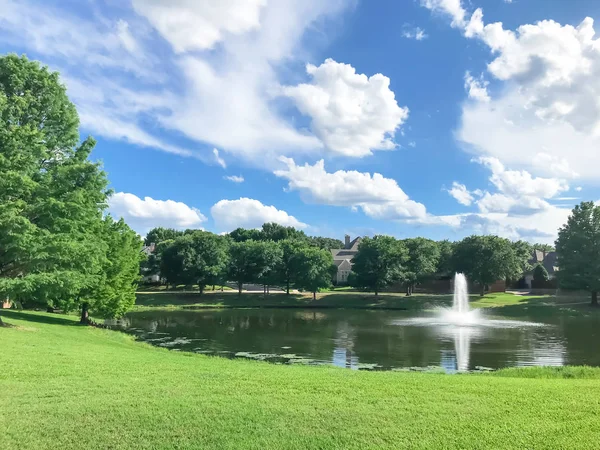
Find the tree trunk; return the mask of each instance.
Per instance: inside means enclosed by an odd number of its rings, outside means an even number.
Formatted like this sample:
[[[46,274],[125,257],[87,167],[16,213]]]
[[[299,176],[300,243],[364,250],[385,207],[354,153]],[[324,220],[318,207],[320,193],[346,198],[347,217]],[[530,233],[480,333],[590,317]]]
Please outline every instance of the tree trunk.
[[[266,298],[267,293],[267,289],[266,285],[263,285],[263,297]]]
[[[267,285],[267,294],[270,294],[270,285]]]
[[[89,324],[89,310],[88,312],[89,307],[88,303],[83,303],[81,309],[81,313],[80,324],[84,324],[85,325]]]
[[[485,296],[485,284],[482,283],[481,285],[481,289],[480,293],[481,297]]]
[[[199,292],[200,296],[202,296],[204,291],[204,285],[201,285],[199,282]]]
[[[238,282],[238,295],[241,296],[242,292],[242,284],[243,284],[242,282]]]
[[[0,327],[3,327],[7,325],[2,321],[2,317],[0,315]]]
[[[286,283],[286,295],[290,295],[290,280],[288,279]]]
[[[313,301],[316,301],[316,292],[317,291],[313,292]]]
[[[598,292],[596,291],[592,291],[592,293],[591,306],[596,307],[600,306],[599,305],[598,300]]]
[[[377,288],[375,288],[374,294],[377,298],[378,295],[378,291]]]
[[[215,291],[215,286],[213,283],[212,287],[212,291]]]

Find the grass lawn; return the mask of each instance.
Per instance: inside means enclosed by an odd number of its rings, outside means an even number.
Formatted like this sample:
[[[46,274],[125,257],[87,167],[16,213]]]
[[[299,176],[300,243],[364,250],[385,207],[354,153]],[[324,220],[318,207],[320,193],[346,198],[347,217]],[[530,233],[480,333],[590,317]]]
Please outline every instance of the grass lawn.
[[[137,294],[136,309],[151,308],[242,308],[246,307],[281,308],[333,308],[356,309],[424,310],[452,306],[452,295],[426,295],[416,294],[408,298],[402,293],[395,294],[386,293],[375,296],[370,293],[346,291],[332,291],[318,294],[315,302],[310,294],[293,294],[289,295],[274,293],[264,296],[261,292],[243,293],[240,297],[236,291],[217,292],[210,291],[201,296],[197,293],[165,292],[141,292]],[[595,312],[589,308],[589,299],[580,297],[568,297],[517,295],[509,293],[493,293],[482,297],[473,294],[469,299],[472,308],[501,308],[503,312],[516,315],[528,313],[533,311],[537,314],[553,314],[560,310],[574,312]]]
[[[3,319],[15,327],[0,329],[0,341],[3,345],[0,360],[0,446],[3,450],[31,448],[191,448],[314,449],[415,448],[597,448],[600,441],[600,369],[511,369],[491,374],[453,375],[395,372],[359,372],[331,367],[280,366],[260,362],[220,359],[150,347],[118,332],[77,326],[74,317],[29,312],[1,311]]]

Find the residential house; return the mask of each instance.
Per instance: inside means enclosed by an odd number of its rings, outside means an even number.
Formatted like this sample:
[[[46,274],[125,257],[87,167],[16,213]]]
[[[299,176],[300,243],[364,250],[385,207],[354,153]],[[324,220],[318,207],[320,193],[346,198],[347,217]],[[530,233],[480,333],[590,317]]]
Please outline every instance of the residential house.
[[[148,272],[148,269],[144,268],[142,270],[142,283],[153,284],[161,282],[159,274],[151,273]],[[156,249],[156,243],[149,243],[151,244],[142,247],[142,253],[148,258],[153,254]]]
[[[542,264],[548,273],[550,280],[554,279],[556,277],[556,273],[559,269],[557,263],[557,253],[554,251],[548,252],[540,250],[534,250],[533,254],[528,263],[534,268],[539,264]],[[533,276],[533,269],[525,273],[523,278],[524,284],[526,288],[532,288]]]
[[[358,252],[358,248],[361,241],[360,237],[351,240],[349,235],[346,235],[344,248],[340,249],[333,249],[331,250],[335,264],[337,268],[337,273],[334,280],[337,285],[348,283],[348,277],[352,269],[352,259]]]

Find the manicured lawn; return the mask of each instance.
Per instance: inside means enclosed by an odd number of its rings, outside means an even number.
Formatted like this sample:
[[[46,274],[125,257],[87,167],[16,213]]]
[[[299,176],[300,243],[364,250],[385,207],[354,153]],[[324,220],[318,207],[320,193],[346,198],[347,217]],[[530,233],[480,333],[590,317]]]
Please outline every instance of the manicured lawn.
[[[269,294],[265,298],[261,292],[243,293],[240,297],[236,291],[218,292],[210,291],[201,296],[196,293],[166,292],[141,292],[137,294],[136,308],[157,307],[177,308],[260,307],[283,308],[334,308],[357,309],[385,309],[418,310],[452,306],[452,295],[422,295],[418,294],[408,297],[401,293],[396,294],[384,293],[376,297],[373,293],[355,292],[347,291],[332,291],[318,294],[315,302],[310,294],[294,294],[288,295],[277,293]],[[587,308],[589,300],[580,298],[558,300],[553,296],[539,296],[517,295],[509,293],[497,293],[484,296],[472,295],[470,299],[471,306],[475,308],[509,308],[524,311],[531,308],[551,307],[550,311],[567,308]]]
[[[0,449],[49,448],[232,448],[275,449],[336,448],[597,448],[600,437],[600,369],[565,369],[506,370],[492,375],[456,375],[380,372],[359,372],[329,367],[281,366],[258,362],[220,359],[153,348],[117,332],[77,326],[73,317],[27,312],[2,311],[3,320],[17,327],[0,329]]]

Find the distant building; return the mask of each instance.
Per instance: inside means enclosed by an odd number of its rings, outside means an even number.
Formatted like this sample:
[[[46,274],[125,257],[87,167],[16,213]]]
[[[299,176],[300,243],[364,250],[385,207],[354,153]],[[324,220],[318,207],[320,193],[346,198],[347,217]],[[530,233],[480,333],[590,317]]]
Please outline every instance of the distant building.
[[[334,262],[337,267],[337,272],[335,280],[336,284],[347,284],[349,275],[352,269],[352,259],[358,252],[359,245],[362,239],[358,237],[353,240],[351,240],[349,235],[346,235],[344,248],[340,249],[332,249],[331,252],[333,256]]]
[[[142,283],[154,284],[160,282],[160,274],[149,273],[147,269],[143,268],[142,271]],[[142,253],[148,258],[155,252],[156,248],[156,244],[151,242],[148,246],[144,245],[142,249]]]

